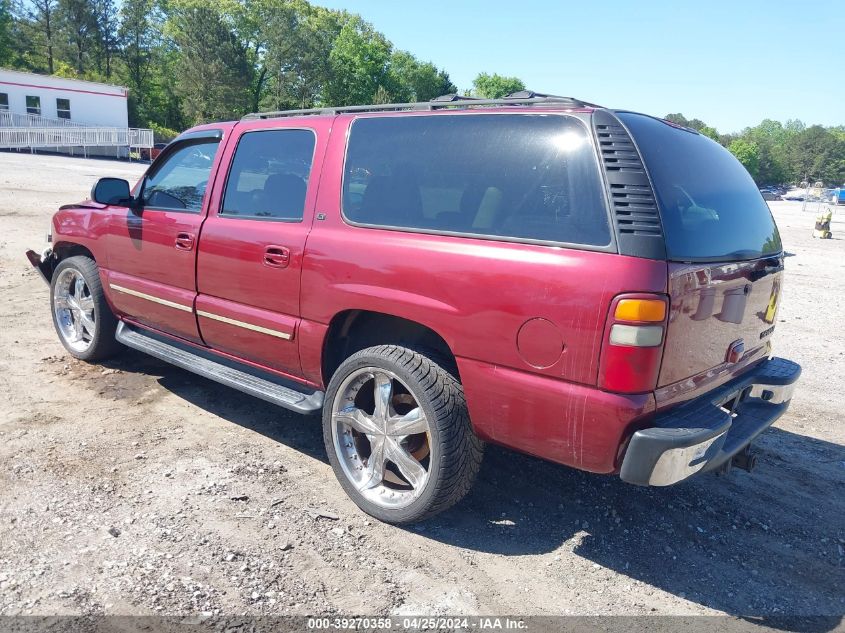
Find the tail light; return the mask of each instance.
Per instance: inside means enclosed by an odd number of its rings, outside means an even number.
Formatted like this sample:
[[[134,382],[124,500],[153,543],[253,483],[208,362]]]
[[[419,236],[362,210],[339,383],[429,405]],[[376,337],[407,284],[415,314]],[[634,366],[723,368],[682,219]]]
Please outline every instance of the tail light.
[[[621,393],[640,393],[655,390],[663,351],[668,310],[668,299],[662,295],[646,294],[630,294],[616,297],[611,304],[605,329],[599,369],[598,386],[604,390]]]

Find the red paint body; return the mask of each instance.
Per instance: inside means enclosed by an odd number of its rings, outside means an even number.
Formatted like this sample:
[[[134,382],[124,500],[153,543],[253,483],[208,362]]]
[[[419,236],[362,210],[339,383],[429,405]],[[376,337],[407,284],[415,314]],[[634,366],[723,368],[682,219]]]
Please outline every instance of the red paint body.
[[[356,227],[345,222],[339,209],[347,132],[355,115],[280,118],[198,127],[223,131],[200,214],[176,213],[145,208],[139,216],[126,208],[87,204],[62,209],[54,218],[54,242],[84,245],[98,261],[109,301],[117,315],[322,389],[325,340],[333,319],[348,310],[364,310],[404,318],[432,329],[447,343],[456,360],[474,428],[479,437],[558,462],[602,474],[617,471],[630,433],[646,426],[655,409],[676,403],[722,383],[762,356],[768,340],[730,366],[723,364],[726,347],[737,337],[735,331],[719,333],[717,313],[740,314],[731,290],[742,286],[752,267],[692,267],[610,253],[493,240]],[[241,133],[256,129],[308,128],[315,132],[317,140],[302,222],[266,222],[218,216],[229,166]],[[601,388],[599,370],[607,351],[611,306],[620,294],[671,297],[665,345],[634,357],[615,357],[633,373],[645,368],[652,386],[639,393],[615,393]],[[203,310],[289,335],[287,339],[270,336],[199,315]],[[712,279],[724,280],[709,316],[693,321],[702,292],[713,292]],[[114,284],[192,308],[188,311],[151,303],[112,289]],[[281,266],[265,262],[268,246],[286,249]],[[748,332],[759,330],[752,314],[746,314]],[[753,293],[769,293],[771,280],[768,287],[754,286]],[[501,112],[520,112],[521,108],[501,108]]]

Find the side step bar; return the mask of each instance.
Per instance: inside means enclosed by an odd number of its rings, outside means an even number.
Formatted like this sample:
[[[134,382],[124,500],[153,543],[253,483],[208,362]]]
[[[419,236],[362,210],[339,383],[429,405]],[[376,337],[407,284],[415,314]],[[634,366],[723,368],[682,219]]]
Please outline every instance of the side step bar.
[[[324,391],[299,391],[299,386],[242,364],[217,356],[212,351],[207,352],[174,342],[150,332],[120,322],[117,329],[116,338],[120,343],[212,380],[298,413],[307,414],[319,411],[323,407]]]

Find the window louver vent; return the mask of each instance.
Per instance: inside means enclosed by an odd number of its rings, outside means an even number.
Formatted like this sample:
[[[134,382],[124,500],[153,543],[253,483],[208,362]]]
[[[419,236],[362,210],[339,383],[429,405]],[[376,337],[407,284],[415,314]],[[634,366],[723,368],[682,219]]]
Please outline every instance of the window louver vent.
[[[597,121],[595,125],[598,143],[610,186],[610,192],[612,209],[620,235],[633,235],[661,237],[662,233],[660,219],[651,186],[638,153],[627,131],[618,123],[602,122]]]

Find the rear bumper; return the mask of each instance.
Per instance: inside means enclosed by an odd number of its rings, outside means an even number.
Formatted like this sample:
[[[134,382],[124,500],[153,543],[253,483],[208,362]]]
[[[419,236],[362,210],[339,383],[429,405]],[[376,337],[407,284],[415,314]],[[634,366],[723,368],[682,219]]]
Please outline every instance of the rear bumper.
[[[656,416],[653,427],[634,432],[621,465],[620,478],[629,483],[647,486],[667,486],[683,480],[697,473],[719,468],[747,446],[786,411],[792,396],[793,388],[801,373],[800,365],[785,359],[773,358],[758,365],[748,372],[704,395]]]

